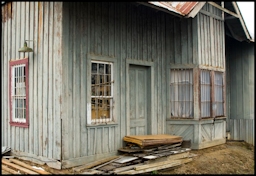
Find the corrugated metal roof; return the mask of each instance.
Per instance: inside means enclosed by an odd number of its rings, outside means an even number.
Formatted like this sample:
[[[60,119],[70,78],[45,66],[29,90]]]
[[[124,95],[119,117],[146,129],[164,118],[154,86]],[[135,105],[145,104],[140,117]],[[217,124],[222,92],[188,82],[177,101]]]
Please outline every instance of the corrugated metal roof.
[[[177,13],[183,16],[188,15],[191,11],[198,3],[199,2],[170,2],[166,1],[164,2],[160,1],[156,2],[156,1],[154,2],[150,1],[147,3],[153,4],[153,5],[161,7],[173,12]]]

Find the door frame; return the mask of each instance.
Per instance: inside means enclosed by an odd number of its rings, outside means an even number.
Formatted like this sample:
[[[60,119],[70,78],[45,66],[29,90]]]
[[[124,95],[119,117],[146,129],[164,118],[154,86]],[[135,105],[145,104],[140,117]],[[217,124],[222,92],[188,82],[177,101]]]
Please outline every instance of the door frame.
[[[151,115],[151,118],[147,120],[148,132],[150,134],[156,134],[157,132],[157,124],[155,124],[155,128],[153,127],[153,123],[151,122],[156,122],[157,118],[155,117],[154,104],[154,66],[154,62],[138,60],[126,59],[126,135],[130,135],[130,121],[129,110],[130,112],[129,103],[130,105],[129,98],[129,85],[130,87],[129,80],[129,69],[130,65],[135,65],[149,67],[149,75],[151,79],[150,82],[150,91],[147,92],[150,94],[151,94],[150,98],[151,104],[150,102],[150,106],[151,112],[150,110]]]

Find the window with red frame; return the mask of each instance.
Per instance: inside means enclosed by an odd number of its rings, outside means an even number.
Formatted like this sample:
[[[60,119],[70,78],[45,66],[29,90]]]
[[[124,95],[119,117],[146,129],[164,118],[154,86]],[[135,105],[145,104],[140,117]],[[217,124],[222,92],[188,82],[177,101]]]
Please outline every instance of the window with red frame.
[[[21,59],[9,62],[9,74],[10,80],[9,84],[10,110],[10,124],[16,126],[24,127],[28,127],[29,121],[28,114],[28,87],[29,89],[28,82],[28,58],[24,58],[26,59]]]

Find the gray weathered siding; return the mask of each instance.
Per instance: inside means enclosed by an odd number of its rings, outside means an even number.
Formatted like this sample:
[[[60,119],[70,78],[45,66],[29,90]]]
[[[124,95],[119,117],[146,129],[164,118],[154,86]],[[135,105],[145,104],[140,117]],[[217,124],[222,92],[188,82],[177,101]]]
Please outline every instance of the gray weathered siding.
[[[232,39],[228,38],[228,44],[226,60],[228,70],[227,75],[227,81],[229,86],[227,88],[227,96],[229,100],[227,105],[228,113],[228,118],[227,131],[230,131],[231,138],[237,140],[243,140],[254,145],[254,134],[255,130],[254,128],[255,106],[255,69],[254,43],[239,42]]]
[[[204,68],[212,68],[221,70],[225,70],[225,39],[224,22],[222,18],[222,11],[214,7],[207,3],[206,4],[200,11],[200,12],[196,17],[198,21],[198,48],[199,46],[198,54],[198,58],[200,66]]]
[[[10,147],[14,150],[31,154],[31,156],[40,156],[51,159],[60,160],[61,156],[61,101],[62,69],[61,64],[62,40],[62,3],[58,2],[16,2],[14,1],[2,6],[2,36],[3,36],[1,48],[1,63],[2,67],[1,71],[2,83],[2,109],[1,113],[2,135],[2,145]],[[9,100],[9,61],[24,57],[23,53],[19,53],[18,49],[23,46],[25,40],[33,40],[26,43],[35,51],[25,55],[29,57],[29,128],[24,128],[20,127],[10,126],[9,122],[10,117]]]
[[[122,139],[126,134],[126,86],[126,64],[127,60],[139,61],[141,63],[153,63],[154,71],[153,95],[154,103],[154,110],[155,114],[152,121],[155,130],[151,133],[165,133],[165,126],[167,114],[167,100],[166,98],[168,85],[167,78],[169,71],[167,67],[169,63],[175,63],[186,64],[196,62],[197,52],[197,46],[193,45],[196,27],[192,19],[181,19],[162,12],[156,12],[152,9],[141,5],[137,6],[131,3],[110,3],[106,2],[88,3],[81,3],[64,3],[64,29],[63,27],[64,45],[63,68],[64,74],[64,96],[63,119],[67,119],[63,123],[63,159],[66,160],[77,157],[86,158],[98,157],[111,152],[116,152],[118,148],[122,147]],[[88,58],[88,54],[103,57],[115,59],[117,68],[115,84],[116,85],[115,98],[115,108],[116,125],[110,126],[99,126],[89,127],[86,123],[87,86],[86,77],[88,71],[86,65]],[[72,137],[73,142],[69,142]],[[66,165],[71,164],[66,161]]]

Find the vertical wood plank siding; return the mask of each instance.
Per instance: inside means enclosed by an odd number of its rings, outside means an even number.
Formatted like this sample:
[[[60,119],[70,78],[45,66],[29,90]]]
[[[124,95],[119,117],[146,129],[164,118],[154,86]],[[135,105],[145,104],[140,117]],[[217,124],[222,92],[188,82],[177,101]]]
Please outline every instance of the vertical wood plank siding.
[[[227,67],[230,69],[227,75],[227,82],[230,84],[227,88],[227,97],[229,100],[227,106],[227,114],[229,118],[227,128],[230,133],[231,138],[235,140],[243,140],[254,145],[254,134],[255,130],[254,126],[255,110],[255,91],[255,66],[254,47],[254,43],[242,43],[229,38],[228,37],[227,42],[229,46],[226,52]]]
[[[2,145],[10,147],[15,150],[49,158],[60,160],[61,153],[60,146],[61,142],[60,133],[61,125],[53,121],[60,121],[60,113],[52,114],[53,110],[60,112],[60,105],[53,102],[54,98],[60,95],[60,89],[58,94],[54,94],[53,79],[57,80],[61,79],[61,74],[54,71],[54,67],[59,67],[58,62],[53,67],[53,61],[59,59],[61,51],[61,35],[55,35],[61,33],[61,18],[56,18],[53,25],[53,12],[58,16],[62,14],[58,9],[61,9],[63,3],[55,2],[17,2],[13,1],[8,3],[2,7],[2,36],[3,36],[1,48],[2,82],[2,93],[3,97],[2,102],[1,120],[2,126]],[[9,121],[10,116],[9,101],[8,87],[9,77],[9,61],[24,58],[24,53],[19,53],[18,49],[23,47],[25,40],[34,40],[32,41],[27,41],[28,47],[32,48],[34,52],[25,54],[29,59],[29,127],[25,128],[13,126],[10,126]],[[53,41],[57,41],[54,46]]]
[[[203,66],[216,68],[225,69],[225,43],[224,22],[221,20],[213,16],[214,14],[216,16],[221,18],[221,10],[211,6],[210,4],[206,3],[206,5],[201,9],[209,12],[213,15],[207,15],[204,13],[200,13],[195,17],[198,18],[199,29],[197,30],[200,30],[199,37],[199,46],[198,44],[199,50],[199,64]]]
[[[47,2],[29,2],[24,6],[20,6],[20,2],[11,2],[12,16],[5,15],[6,19],[2,21],[2,49],[1,60],[3,64],[1,73],[3,78],[2,84],[3,92],[8,91],[8,63],[10,59],[15,59],[19,57],[18,49],[24,44],[24,40],[34,40],[27,43],[35,52],[29,53],[30,89],[29,95],[30,117],[30,124],[29,128],[14,127],[9,125],[8,95],[4,93],[2,103],[2,125],[4,132],[2,143],[16,150],[28,151],[29,153],[59,160],[66,160],[70,167],[68,160],[89,157],[84,162],[89,162],[116,151],[122,146],[127,127],[126,96],[127,85],[126,74],[127,59],[143,62],[153,62],[154,72],[154,90],[153,94],[155,115],[152,119],[153,129],[152,134],[166,133],[167,99],[167,92],[169,88],[168,76],[170,64],[196,64],[224,68],[224,41],[223,22],[200,13],[193,19],[181,19],[160,11],[156,11],[148,7],[131,3],[101,2],[79,2],[75,3]],[[87,66],[88,54],[115,58],[116,76],[115,84],[116,88],[114,101],[116,125],[91,126],[87,126],[87,75],[89,71]],[[7,6],[2,6],[3,14],[8,14]],[[29,32],[25,29],[20,30],[17,26],[21,25],[28,28]],[[184,131],[184,135],[191,137],[189,133]],[[190,132],[192,127],[185,127],[181,129],[188,128]],[[22,18],[21,22],[21,14],[25,14]],[[219,15],[217,10],[215,15]]]
[[[155,133],[165,133],[165,123],[167,106],[166,97],[168,85],[167,76],[168,72],[167,67],[168,63],[193,64],[196,59],[194,55],[193,44],[195,37],[192,28],[193,19],[180,19],[164,13],[155,11],[145,6],[137,6],[131,3],[115,3],[91,2],[89,3],[64,3],[64,10],[63,53],[63,72],[64,86],[63,119],[66,119],[63,123],[63,159],[66,160],[73,158],[89,156],[95,156],[113,152],[122,146],[122,138],[126,135],[125,131],[126,127],[126,77],[125,73],[126,67],[126,59],[130,59],[150,62],[154,61],[156,79],[154,79],[155,92],[153,92],[156,116],[155,120],[152,122],[155,126]],[[87,127],[86,122],[87,113],[86,110],[87,97],[86,68],[87,53],[96,55],[116,58],[118,63],[114,66],[118,68],[117,79],[115,83],[117,86],[115,102],[117,125],[111,126],[101,126]],[[74,142],[69,142],[71,138]]]

